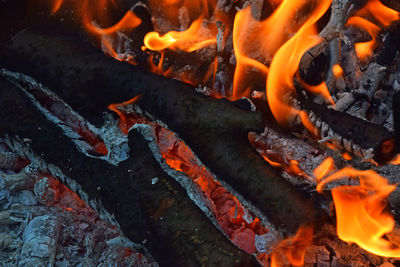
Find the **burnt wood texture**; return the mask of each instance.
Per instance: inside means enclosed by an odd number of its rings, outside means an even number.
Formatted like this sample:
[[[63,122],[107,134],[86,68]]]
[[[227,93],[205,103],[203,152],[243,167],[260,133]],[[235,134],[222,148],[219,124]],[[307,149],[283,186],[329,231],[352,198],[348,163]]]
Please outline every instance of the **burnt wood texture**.
[[[129,159],[121,163],[117,166],[113,166],[100,159],[87,157],[79,152],[71,140],[65,136],[60,128],[51,122],[35,107],[21,90],[0,77],[0,136],[17,136],[31,139],[31,148],[37,154],[42,156],[46,161],[59,167],[64,173],[78,182],[92,199],[99,199],[108,211],[114,214],[124,233],[134,242],[141,243],[146,240],[146,247],[161,266],[258,266],[255,258],[238,249],[214,227],[200,210],[188,197],[185,190],[176,182],[162,171],[149,149],[146,141],[140,134],[133,132],[129,135],[131,151]],[[153,185],[152,179],[156,177],[160,180]]]
[[[97,125],[102,124],[101,115],[109,104],[126,101],[140,94],[140,97],[136,104],[165,123],[174,131],[180,135],[199,157],[216,175],[230,184],[233,188],[261,210],[277,227],[293,233],[304,223],[320,221],[325,215],[313,202],[287,182],[252,149],[247,138],[248,131],[263,131],[263,125],[261,114],[240,109],[227,100],[210,98],[196,93],[193,87],[174,80],[153,74],[131,65],[120,62],[106,56],[92,47],[74,39],[29,31],[23,31],[15,35],[12,39],[0,52],[0,65],[14,71],[21,72],[33,77],[50,88],[88,120]]]

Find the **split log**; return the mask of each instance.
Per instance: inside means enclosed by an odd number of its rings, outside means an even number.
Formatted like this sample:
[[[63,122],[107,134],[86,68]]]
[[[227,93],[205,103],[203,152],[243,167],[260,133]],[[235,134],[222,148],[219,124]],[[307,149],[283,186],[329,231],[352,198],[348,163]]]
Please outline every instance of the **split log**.
[[[124,233],[135,242],[140,243],[145,242],[150,252],[162,266],[219,266],[223,264],[231,266],[252,266],[257,265],[253,257],[242,252],[232,244],[210,223],[206,217],[194,204],[179,185],[164,173],[148,148],[145,139],[139,135],[130,136],[131,153],[130,158],[117,166],[113,166],[102,160],[87,157],[80,153],[70,139],[64,136],[62,130],[50,122],[46,118],[17,87],[0,78],[0,136],[11,135],[30,139],[32,150],[43,157],[46,162],[56,165],[67,175],[80,183],[92,199],[100,200],[106,209],[114,214]],[[152,181],[156,176],[160,182],[153,184]]]
[[[334,143],[338,148],[342,148],[349,152],[357,155],[366,160],[373,160],[380,164],[388,163],[396,154],[395,149],[394,134],[385,128],[354,116],[347,113],[328,108],[324,106],[302,98],[301,102],[301,106],[308,111],[311,122],[316,126],[319,131],[323,141],[328,141]]]
[[[109,104],[125,101],[139,95],[139,99],[136,103],[141,109],[153,115],[165,123],[174,131],[180,135],[206,165],[218,176],[229,184],[238,192],[262,211],[277,227],[294,233],[301,224],[318,221],[324,216],[318,207],[287,182],[252,149],[247,138],[247,132],[252,131],[261,132],[263,128],[261,114],[242,110],[225,99],[212,99],[196,93],[192,87],[183,83],[152,74],[125,63],[118,62],[105,56],[93,48],[75,40],[27,31],[23,31],[16,35],[0,52],[0,65],[12,70],[25,73],[36,78],[54,91],[78,112],[90,121],[98,125],[100,115]]]

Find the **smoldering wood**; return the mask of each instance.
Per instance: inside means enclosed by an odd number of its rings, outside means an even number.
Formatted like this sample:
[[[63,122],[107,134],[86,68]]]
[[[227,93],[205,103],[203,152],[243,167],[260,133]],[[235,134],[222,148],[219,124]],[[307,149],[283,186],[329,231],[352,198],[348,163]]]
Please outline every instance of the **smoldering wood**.
[[[394,124],[396,144],[396,149],[397,153],[400,153],[400,92],[398,92],[394,94],[393,99],[393,104],[392,104]]]
[[[97,199],[101,201],[106,209],[114,214],[122,229],[127,236],[135,242],[146,242],[146,246],[161,265],[188,266],[195,266],[204,264],[212,266],[218,266],[222,263],[234,266],[240,265],[249,266],[256,265],[254,258],[241,251],[228,241],[206,218],[202,213],[187,196],[185,191],[163,172],[148,148],[146,142],[140,135],[130,136],[131,153],[130,158],[117,166],[113,166],[102,160],[94,158],[89,158],[80,153],[69,139],[63,135],[61,129],[49,122],[18,89],[1,78],[0,83],[0,135],[18,136],[28,138],[32,140],[31,148],[49,163],[57,165],[65,174],[79,182],[92,199]],[[152,179],[156,177],[160,180],[157,184],[152,184]]]
[[[261,132],[263,128],[261,114],[240,109],[225,99],[212,99],[196,93],[194,88],[177,81],[164,78],[106,57],[91,47],[75,40],[27,31],[18,33],[2,50],[0,58],[2,66],[31,75],[53,90],[78,112],[90,121],[100,124],[99,117],[107,105],[128,100],[140,94],[140,98],[136,103],[141,109],[151,114],[165,123],[174,131],[180,135],[206,165],[219,177],[224,180],[249,201],[261,209],[276,226],[294,233],[302,223],[319,221],[323,216],[317,206],[307,200],[306,196],[299,192],[288,183],[253,150],[248,142],[247,135],[249,131]],[[10,56],[14,50],[14,56]]]
[[[394,134],[385,128],[377,125],[365,120],[358,118],[347,113],[328,108],[324,106],[302,98],[301,103],[302,108],[310,112],[310,121],[320,130],[320,134],[323,139],[335,141],[335,143],[339,145],[348,152],[353,153],[367,160],[372,159],[381,165],[391,160],[396,155],[394,144]]]
[[[30,31],[23,31],[15,35],[9,43],[1,50],[1,65],[10,69],[28,74],[43,83],[64,99],[79,113],[97,126],[101,125],[102,114],[109,104],[123,102],[141,94],[141,96],[137,103],[145,110],[166,123],[172,128],[185,128],[206,127],[212,129],[243,129],[240,131],[261,130],[263,127],[260,114],[252,112],[245,112],[235,107],[225,100],[212,99],[195,92],[192,87],[177,81],[156,75],[126,63],[117,62],[94,48],[77,40],[66,37],[37,33]]]

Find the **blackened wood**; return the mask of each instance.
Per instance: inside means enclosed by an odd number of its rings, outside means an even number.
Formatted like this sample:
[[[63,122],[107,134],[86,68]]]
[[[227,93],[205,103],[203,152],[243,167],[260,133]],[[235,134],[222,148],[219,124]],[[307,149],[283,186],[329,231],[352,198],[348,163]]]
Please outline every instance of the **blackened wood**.
[[[396,54],[399,53],[400,49],[400,24],[398,21],[396,24],[391,26],[391,27],[388,31],[383,33],[384,38],[383,39],[382,49],[379,52],[376,60],[378,64],[385,66],[390,66],[395,58],[396,58]]]
[[[396,143],[396,149],[397,153],[400,153],[400,92],[394,93],[392,105],[394,122],[395,135]]]
[[[193,150],[206,166],[212,170],[220,179],[226,181],[246,199],[249,200],[263,212],[271,221],[275,226],[281,229],[285,229],[292,233],[296,232],[299,226],[311,223],[317,228],[327,220],[326,214],[319,210],[313,200],[287,183],[278,173],[275,169],[271,168],[249,145],[247,133],[217,132],[208,132],[200,130],[191,130],[180,135]]]
[[[253,112],[245,112],[232,105],[225,100],[211,99],[195,92],[194,88],[181,82],[153,74],[126,63],[122,63],[106,56],[95,48],[74,39],[59,36],[40,34],[29,31],[22,31],[13,37],[6,47],[1,50],[0,61],[1,66],[30,75],[46,85],[53,90],[79,113],[99,127],[102,122],[102,114],[109,104],[123,102],[141,94],[138,104],[145,110],[168,124],[169,127],[182,129],[187,128],[205,127],[211,129],[237,129],[243,131],[261,131],[263,126],[260,114]]]
[[[181,136],[207,166],[251,202],[261,209],[276,226],[294,233],[301,224],[316,221],[321,217],[317,207],[288,183],[252,149],[247,139],[247,132],[252,131],[261,132],[263,128],[261,114],[242,110],[228,101],[209,98],[195,93],[193,88],[177,81],[161,77],[106,57],[91,47],[86,46],[78,41],[26,31],[18,33],[9,44],[1,51],[0,64],[12,70],[23,72],[43,82],[86,118],[94,122],[108,104],[125,101],[139,94],[142,95],[137,103],[142,109],[154,115]]]
[[[313,112],[318,116],[321,121],[329,125],[333,131],[334,134],[343,139],[349,140],[364,150],[373,149],[372,155],[375,161],[380,164],[386,163],[395,157],[394,134],[384,127],[377,125],[365,120],[358,118],[347,113],[328,108],[324,106],[302,98],[302,107]]]
[[[78,152],[74,144],[68,138],[64,136],[60,128],[48,121],[42,113],[37,110],[24,94],[20,90],[4,80],[0,78],[0,137],[7,135],[13,136],[17,135],[23,138],[28,138],[32,140],[31,146],[34,152],[40,155],[49,163],[55,164],[67,175],[77,181],[92,198],[100,200],[108,211],[114,214],[124,233],[133,241],[139,243],[146,241],[146,246],[161,266],[199,266],[203,265],[212,266],[252,266],[257,265],[253,257],[242,252],[227,240],[208,220],[205,216],[188,197],[185,191],[171,178],[162,171],[148,148],[145,139],[139,135],[130,138],[131,153],[129,159],[123,162],[117,167],[113,166],[102,160],[93,158],[89,158]],[[158,177],[158,183],[152,185],[152,179]]]

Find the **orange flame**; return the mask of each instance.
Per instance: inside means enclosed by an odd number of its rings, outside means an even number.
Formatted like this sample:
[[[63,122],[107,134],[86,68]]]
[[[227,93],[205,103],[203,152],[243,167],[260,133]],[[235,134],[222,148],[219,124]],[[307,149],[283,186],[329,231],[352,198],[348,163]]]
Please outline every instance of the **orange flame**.
[[[371,57],[373,53],[373,50],[377,47],[377,43],[376,38],[381,29],[375,24],[380,24],[382,27],[386,27],[395,21],[400,20],[400,13],[384,5],[378,0],[369,0],[363,8],[356,13],[356,16],[349,18],[347,25],[354,25],[360,27],[364,29],[368,32],[372,39],[371,41],[359,43],[355,43],[355,49],[358,56],[361,60],[365,60]],[[376,21],[376,23],[371,22],[370,20]]]
[[[364,29],[368,32],[372,39],[372,40],[367,42],[357,43],[355,45],[355,49],[358,57],[362,60],[364,60],[370,58],[373,54],[374,49],[376,48],[378,44],[377,45],[376,37],[378,34],[380,30],[380,28],[371,22],[361,17],[352,17],[348,20],[347,25],[354,25],[360,27]]]
[[[314,177],[319,181],[324,177],[332,170],[334,169],[334,161],[332,157],[328,157],[313,171]]]
[[[386,27],[388,26],[395,21],[400,19],[400,13],[382,4],[380,0],[369,0],[363,8],[356,13],[357,16],[359,16],[367,18],[371,18],[375,20],[383,26]]]
[[[295,117],[299,111],[290,105],[291,95],[295,93],[293,81],[293,78],[298,68],[302,56],[307,50],[321,42],[321,40],[316,31],[315,24],[318,20],[328,9],[332,1],[319,1],[307,20],[297,33],[292,38],[279,48],[272,61],[271,64],[267,82],[267,98],[273,115],[278,122],[282,125],[288,125]],[[288,7],[289,10],[297,5],[293,5],[293,7]],[[289,1],[285,1],[281,4],[283,5]],[[303,1],[296,1],[297,4]]]
[[[268,67],[262,63],[248,56],[249,52],[247,51],[249,43],[254,40],[258,42],[257,37],[253,36],[249,37],[249,33],[245,30],[252,27],[250,25],[256,25],[260,28],[261,23],[253,19],[251,13],[251,8],[247,6],[247,8],[238,12],[236,16],[234,21],[233,34],[233,40],[234,50],[236,61],[236,66],[234,78],[232,99],[238,99],[245,96],[248,96],[249,92],[247,85],[243,83],[244,77],[247,67],[252,67],[262,72],[266,76],[268,73]],[[258,32],[253,29],[254,33]]]
[[[333,73],[335,77],[335,78],[339,78],[339,77],[343,76],[343,71],[342,67],[338,64],[335,64],[332,69]]]
[[[396,155],[398,156],[395,156],[393,160],[389,162],[389,164],[396,165],[400,165],[400,154]]]
[[[203,25],[204,19],[209,17],[208,8],[209,10],[209,4],[207,0],[202,0],[200,1],[184,1],[184,7],[192,13],[201,10],[201,13],[196,20],[192,22],[188,29],[181,31],[170,31],[163,35],[157,32],[151,32],[147,33],[144,39],[145,48],[155,51],[161,51],[167,49],[180,50],[188,52],[192,52],[217,43],[216,37],[217,33],[217,28],[210,25]],[[171,12],[169,11],[178,12],[179,8],[177,1],[171,0],[163,1],[161,8],[164,14],[171,16]],[[158,1],[150,1],[150,2],[154,9],[160,8]],[[165,7],[169,7],[172,6],[170,10]]]
[[[61,7],[64,1],[65,0],[54,0],[52,4],[51,14],[53,14],[57,13],[57,12]]]
[[[321,193],[323,188],[327,183],[347,177],[359,179],[361,185],[355,186],[338,186],[332,190],[332,194],[337,216],[337,233],[339,238],[345,242],[354,243],[369,252],[379,256],[390,257],[400,257],[400,247],[382,237],[393,230],[395,224],[393,216],[385,210],[388,195],[397,187],[394,185],[390,185],[386,179],[375,172],[371,170],[364,171],[356,170],[350,167],[346,167],[327,178],[318,184],[317,191]]]
[[[133,103],[137,102],[140,97],[140,95],[137,96],[129,100],[122,103],[114,104],[109,105],[108,108],[109,109],[113,111],[117,114],[118,114],[120,119],[119,124],[119,126],[122,132],[127,135],[130,129],[136,122],[135,120],[135,123],[133,123],[128,119],[130,118],[123,113],[119,108],[122,107],[133,104]]]
[[[89,22],[89,17],[85,16],[84,23],[84,25],[88,31],[94,34],[103,35],[109,35],[117,32],[123,30],[130,30],[135,28],[141,24],[141,21],[132,11],[128,11],[119,22],[112,26],[107,28],[101,28],[90,21]]]
[[[144,41],[145,46],[149,49],[155,51],[160,51],[168,48],[171,49],[177,49],[188,52],[192,52],[213,44],[216,44],[216,37],[209,37],[200,35],[200,33],[203,28],[202,24],[203,18],[201,17],[193,22],[187,30],[179,32],[180,31],[171,31],[164,35],[160,36],[160,34],[156,32],[151,32],[146,35]]]
[[[286,266],[285,262],[285,258],[289,261],[291,265],[296,266],[304,266],[304,261],[306,250],[312,243],[313,235],[313,226],[301,226],[295,236],[284,240],[279,243],[276,248],[273,252],[271,256],[271,267]]]

